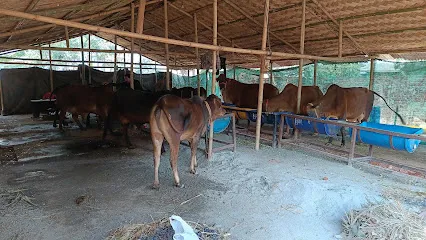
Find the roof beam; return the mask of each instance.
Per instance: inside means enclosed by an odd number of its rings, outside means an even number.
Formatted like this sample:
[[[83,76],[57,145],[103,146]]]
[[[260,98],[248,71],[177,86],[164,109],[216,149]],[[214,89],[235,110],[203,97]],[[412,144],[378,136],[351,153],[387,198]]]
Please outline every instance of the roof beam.
[[[192,19],[193,19],[193,15],[192,15],[176,6],[173,3],[169,2],[168,1],[168,5],[169,5],[185,15]],[[199,19],[198,22],[198,23],[205,27],[207,29],[211,31],[212,32],[214,32],[212,28],[203,22],[202,23]],[[231,44],[232,44],[232,40],[219,33],[216,34]],[[235,46],[240,48],[240,47],[234,44]]]
[[[86,16],[73,19],[69,19],[69,21],[72,21],[79,22],[104,16],[107,16],[113,13],[120,12],[131,9],[127,6],[115,9],[109,11],[105,11],[98,13]],[[16,35],[23,34],[35,31],[37,31],[50,28],[56,25],[54,24],[45,24],[47,25],[38,26],[19,30],[0,33],[0,38],[12,35]]]
[[[275,52],[259,50],[238,48],[222,46],[216,46],[209,44],[205,44],[179,40],[143,34],[139,34],[115,29],[92,25],[72,21],[37,15],[17,11],[0,8],[0,14],[17,17],[64,26],[81,29],[88,31],[102,32],[117,35],[138,39],[146,40],[161,43],[166,43],[186,47],[199,48],[216,51],[225,52],[232,52],[253,55],[260,55],[258,56],[266,55],[274,57],[279,57],[291,59],[306,59],[336,62],[344,62],[352,60],[348,58],[324,57],[304,54],[296,54],[281,52]]]
[[[329,19],[338,27],[339,27],[339,21],[338,23],[336,19],[332,18],[334,17],[325,9],[325,7],[320,4],[317,0],[311,0],[314,4],[318,6]],[[368,55],[368,52],[360,46],[357,42],[347,31],[343,29],[343,33],[350,39],[357,49],[361,51],[363,53],[367,55]]]
[[[25,10],[25,12],[29,12],[34,9],[34,8],[38,3],[41,0],[32,0]],[[14,27],[9,30],[10,31],[16,30],[18,28],[23,24],[24,20],[20,20]],[[3,43],[5,43],[11,40],[11,39],[13,35],[10,35],[8,39]]]
[[[233,8],[242,14],[248,19],[255,24],[260,27],[263,27],[263,25],[257,21],[247,13],[239,7],[234,3],[228,0],[224,0],[224,2],[225,2]],[[288,46],[296,52],[298,52],[298,50],[291,44],[287,41],[280,37],[276,34],[270,31],[269,27],[268,30],[268,32],[273,36],[279,40],[283,43]]]

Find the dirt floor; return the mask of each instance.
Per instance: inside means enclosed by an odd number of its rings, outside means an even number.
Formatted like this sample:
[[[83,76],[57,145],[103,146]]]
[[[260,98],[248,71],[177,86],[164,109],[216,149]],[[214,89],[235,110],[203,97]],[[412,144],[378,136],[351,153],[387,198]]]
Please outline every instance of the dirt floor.
[[[100,142],[101,130],[79,131],[73,124],[63,135],[51,126],[51,122],[34,120],[27,115],[0,117],[0,146],[12,146],[19,163],[12,164],[3,158],[0,167],[0,193],[22,190],[19,201],[10,203],[5,197],[0,198],[0,239],[103,239],[115,228],[134,223],[145,223],[175,214],[186,220],[214,225],[231,233],[231,239],[339,239],[341,232],[341,220],[347,210],[359,207],[368,201],[398,200],[417,213],[426,211],[426,183],[423,179],[396,173],[398,181],[376,167],[371,166],[376,172],[361,170],[310,152],[287,146],[281,149],[275,149],[263,144],[260,151],[255,151],[253,139],[238,137],[236,154],[226,151],[215,154],[210,163],[205,159],[202,144],[198,153],[199,167],[196,176],[189,173],[189,148],[181,145],[179,160],[179,172],[184,188],[180,189],[173,187],[168,150],[163,157],[160,169],[160,190],[151,190],[153,179],[152,146],[148,134],[134,131],[131,139],[136,146],[135,150],[124,148],[122,138],[109,136],[107,142]],[[229,139],[226,135],[220,133],[220,138]],[[421,146],[418,151],[424,151],[425,146]],[[415,155],[406,156],[411,159]],[[10,161],[15,157],[11,154]]]

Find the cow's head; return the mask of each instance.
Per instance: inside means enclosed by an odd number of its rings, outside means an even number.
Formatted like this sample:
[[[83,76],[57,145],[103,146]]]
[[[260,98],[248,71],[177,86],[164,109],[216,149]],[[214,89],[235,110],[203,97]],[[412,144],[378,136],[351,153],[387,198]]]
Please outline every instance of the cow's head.
[[[226,112],[222,105],[220,98],[213,94],[209,96],[208,96],[206,100],[211,110],[211,116],[212,120],[214,120],[219,117],[224,115]]]
[[[341,95],[340,87],[334,84],[332,84],[327,90],[326,94],[316,101],[307,105],[307,112],[309,116],[319,118],[337,118],[336,113],[336,105],[340,102],[338,101],[343,101],[343,97]]]
[[[227,83],[231,80],[230,79],[226,78],[224,74],[220,74],[217,78],[217,81],[221,90],[226,88]]]

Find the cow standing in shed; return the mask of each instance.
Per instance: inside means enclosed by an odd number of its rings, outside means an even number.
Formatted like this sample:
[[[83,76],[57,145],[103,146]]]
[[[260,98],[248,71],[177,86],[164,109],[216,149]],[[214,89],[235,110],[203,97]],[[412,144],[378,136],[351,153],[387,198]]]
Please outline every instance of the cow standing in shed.
[[[293,113],[297,113],[297,93],[298,87],[290,83],[285,86],[281,93],[271,98],[263,100],[263,110],[267,112],[277,112],[284,111]],[[318,86],[303,86],[302,89],[300,112],[299,114],[304,115],[308,115],[307,108],[308,104],[314,102],[323,96],[323,94]]]
[[[141,125],[149,122],[151,109],[157,101],[159,99],[163,96],[170,93],[169,91],[150,92],[135,90],[128,88],[124,88],[116,91],[108,111],[108,116],[107,121],[105,124],[103,135],[103,141],[107,137],[107,132],[110,128],[112,119],[118,119],[123,129],[124,136],[127,148],[133,148],[128,135],[128,129],[130,124],[134,124]]]
[[[56,88],[51,94],[56,94],[56,117],[52,126],[56,127],[56,120],[59,113],[59,130],[64,131],[62,126],[65,118],[66,111],[72,113],[72,118],[78,125],[81,130],[85,129],[78,119],[79,114],[85,119],[89,113],[95,113],[103,120],[105,120],[108,114],[108,110],[112,100],[114,92],[111,83],[106,85],[92,87],[84,85],[68,85]]]
[[[376,95],[383,99],[385,103],[399,118],[405,126],[405,122],[398,112],[393,110],[382,96],[375,92],[366,88],[359,87],[347,88],[343,88],[333,83],[328,89],[324,96],[316,101],[308,104],[307,110],[310,116],[319,117],[334,118],[350,122],[360,123],[368,120],[371,112],[374,100],[374,95]],[[345,131],[343,126],[341,130],[342,139],[341,146],[345,146]],[[332,143],[332,139],[330,136],[328,144]]]
[[[233,79],[226,78],[222,73],[218,78],[218,81],[221,91],[224,102],[234,104],[239,107],[250,108],[256,109],[258,101],[257,100],[259,89],[259,84],[247,84],[239,82]],[[264,88],[263,99],[268,99],[273,97],[279,94],[279,90],[271,84],[265,83]]]
[[[152,109],[150,117],[150,121],[151,135],[154,147],[154,175],[155,177],[153,187],[158,189],[159,185],[158,171],[160,162],[161,149],[164,139],[169,143],[171,151],[170,158],[170,162],[174,177],[175,187],[181,187],[178,173],[177,164],[180,142],[186,140],[190,142],[191,152],[190,172],[195,174],[195,168],[197,164],[196,157],[196,153],[200,138],[205,132],[207,127],[206,125],[220,116],[224,115],[225,111],[222,107],[220,99],[216,95],[211,95],[204,101],[200,97],[196,96],[190,99],[183,99],[177,96],[171,95],[167,95],[158,100]]]

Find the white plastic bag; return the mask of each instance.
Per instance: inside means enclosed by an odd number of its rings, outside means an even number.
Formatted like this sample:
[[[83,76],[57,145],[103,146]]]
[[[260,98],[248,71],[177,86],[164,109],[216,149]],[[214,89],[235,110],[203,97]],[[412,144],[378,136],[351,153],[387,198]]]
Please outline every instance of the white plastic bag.
[[[175,232],[174,237],[173,235],[173,240],[199,240],[198,236],[195,233],[191,226],[188,225],[180,216],[172,215],[169,219],[171,225]]]

